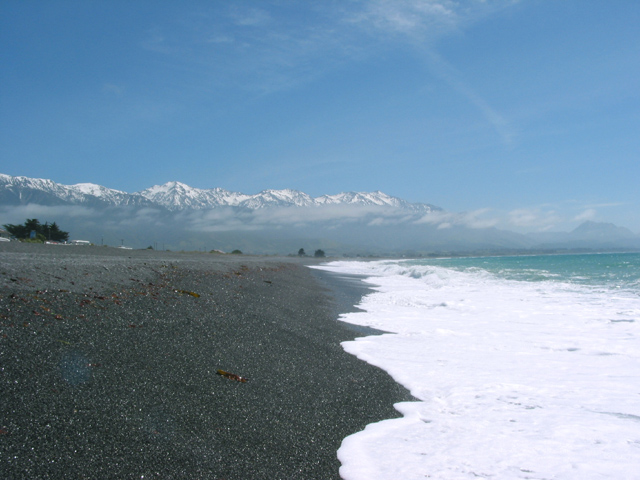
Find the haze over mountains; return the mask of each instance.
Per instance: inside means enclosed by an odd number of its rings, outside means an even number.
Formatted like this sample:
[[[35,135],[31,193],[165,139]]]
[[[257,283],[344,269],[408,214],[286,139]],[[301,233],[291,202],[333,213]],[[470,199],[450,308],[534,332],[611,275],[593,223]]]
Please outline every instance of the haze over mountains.
[[[37,218],[42,221],[55,221],[75,239],[86,239],[98,244],[121,245],[144,248],[150,245],[156,248],[200,250],[219,249],[225,251],[240,249],[246,253],[288,254],[304,248],[308,253],[320,248],[332,255],[413,255],[464,252],[490,252],[550,249],[580,249],[595,250],[640,248],[640,237],[627,229],[610,224],[586,222],[571,232],[547,232],[525,235],[485,226],[480,222],[460,221],[461,216],[430,204],[408,202],[381,192],[350,192],[314,197],[296,190],[268,190],[252,195],[228,191],[221,188],[197,189],[179,182],[170,182],[133,193],[124,192],[89,183],[66,186],[48,180],[0,174],[0,224],[21,223],[27,218]]]

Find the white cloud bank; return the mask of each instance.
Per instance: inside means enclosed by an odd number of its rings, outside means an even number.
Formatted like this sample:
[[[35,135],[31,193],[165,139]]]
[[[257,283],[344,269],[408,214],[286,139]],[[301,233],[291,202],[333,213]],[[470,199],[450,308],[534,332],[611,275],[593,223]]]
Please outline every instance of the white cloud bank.
[[[161,242],[171,248],[190,249],[189,245],[206,245],[220,249],[223,241],[232,249],[241,242],[255,253],[265,253],[264,239],[270,239],[267,253],[285,253],[279,247],[297,239],[323,239],[353,252],[365,247],[373,249],[377,252],[470,250],[492,248],[528,248],[536,244],[534,239],[520,234],[524,233],[570,231],[585,220],[598,220],[598,209],[575,205],[569,210],[566,206],[546,205],[503,212],[486,208],[462,213],[436,211],[426,214],[385,206],[343,205],[327,205],[307,207],[273,207],[253,210],[230,207],[172,212],[157,208],[139,208],[127,206],[98,209],[79,206],[53,206],[26,205],[0,207],[0,223],[22,224],[27,218],[38,218],[42,223],[56,221],[62,230],[71,232],[71,239],[86,239],[98,244],[119,244],[124,241],[138,248]]]

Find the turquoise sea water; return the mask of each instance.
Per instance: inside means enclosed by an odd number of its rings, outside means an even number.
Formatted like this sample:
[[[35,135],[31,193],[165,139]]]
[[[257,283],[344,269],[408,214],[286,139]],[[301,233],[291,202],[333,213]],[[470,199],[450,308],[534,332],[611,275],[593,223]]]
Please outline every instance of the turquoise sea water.
[[[484,270],[492,274],[506,279],[532,282],[547,281],[552,281],[613,288],[640,289],[640,253],[607,253],[603,254],[549,255],[456,258],[404,261],[403,265],[432,265],[460,271]]]

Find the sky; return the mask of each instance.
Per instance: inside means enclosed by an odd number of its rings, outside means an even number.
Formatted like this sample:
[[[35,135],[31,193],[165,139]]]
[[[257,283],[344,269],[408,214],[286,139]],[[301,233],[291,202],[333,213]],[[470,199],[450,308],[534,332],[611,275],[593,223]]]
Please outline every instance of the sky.
[[[380,191],[414,202],[430,203],[497,227],[520,231],[569,230],[585,220],[612,222],[640,233],[640,2],[633,0],[500,0],[182,1],[0,0],[0,174],[50,179],[62,184],[94,183],[130,193],[174,180],[199,188],[220,188],[251,194],[267,189],[297,189],[315,197],[347,191]]]

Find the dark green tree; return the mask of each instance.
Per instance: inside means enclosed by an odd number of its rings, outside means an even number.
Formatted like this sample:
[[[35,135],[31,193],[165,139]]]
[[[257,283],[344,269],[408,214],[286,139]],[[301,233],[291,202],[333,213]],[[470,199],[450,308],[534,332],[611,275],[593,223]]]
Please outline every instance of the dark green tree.
[[[4,224],[3,227],[12,235],[17,238],[26,238],[25,235],[26,230],[24,226],[25,225]]]
[[[298,252],[298,255],[301,256],[305,256],[306,254],[303,248],[300,248]]]
[[[68,241],[69,237],[69,233],[61,230],[54,220],[54,222],[51,225],[45,224],[45,228],[46,232],[43,232],[48,239],[59,242],[64,242]]]
[[[323,250],[319,249],[315,251],[314,256],[314,257],[318,258],[322,258],[325,257],[325,252]]]
[[[48,240],[61,242],[64,241],[68,241],[69,233],[61,230],[55,221],[51,225],[47,222],[43,226],[38,219],[27,219],[23,225],[4,224],[3,227],[18,239],[27,239],[31,237],[31,232],[35,232],[36,238],[43,240]]]
[[[36,234],[42,233],[43,226],[40,223],[38,219],[27,219],[25,222],[24,226],[26,230],[28,236],[31,235],[31,232],[35,231]]]

